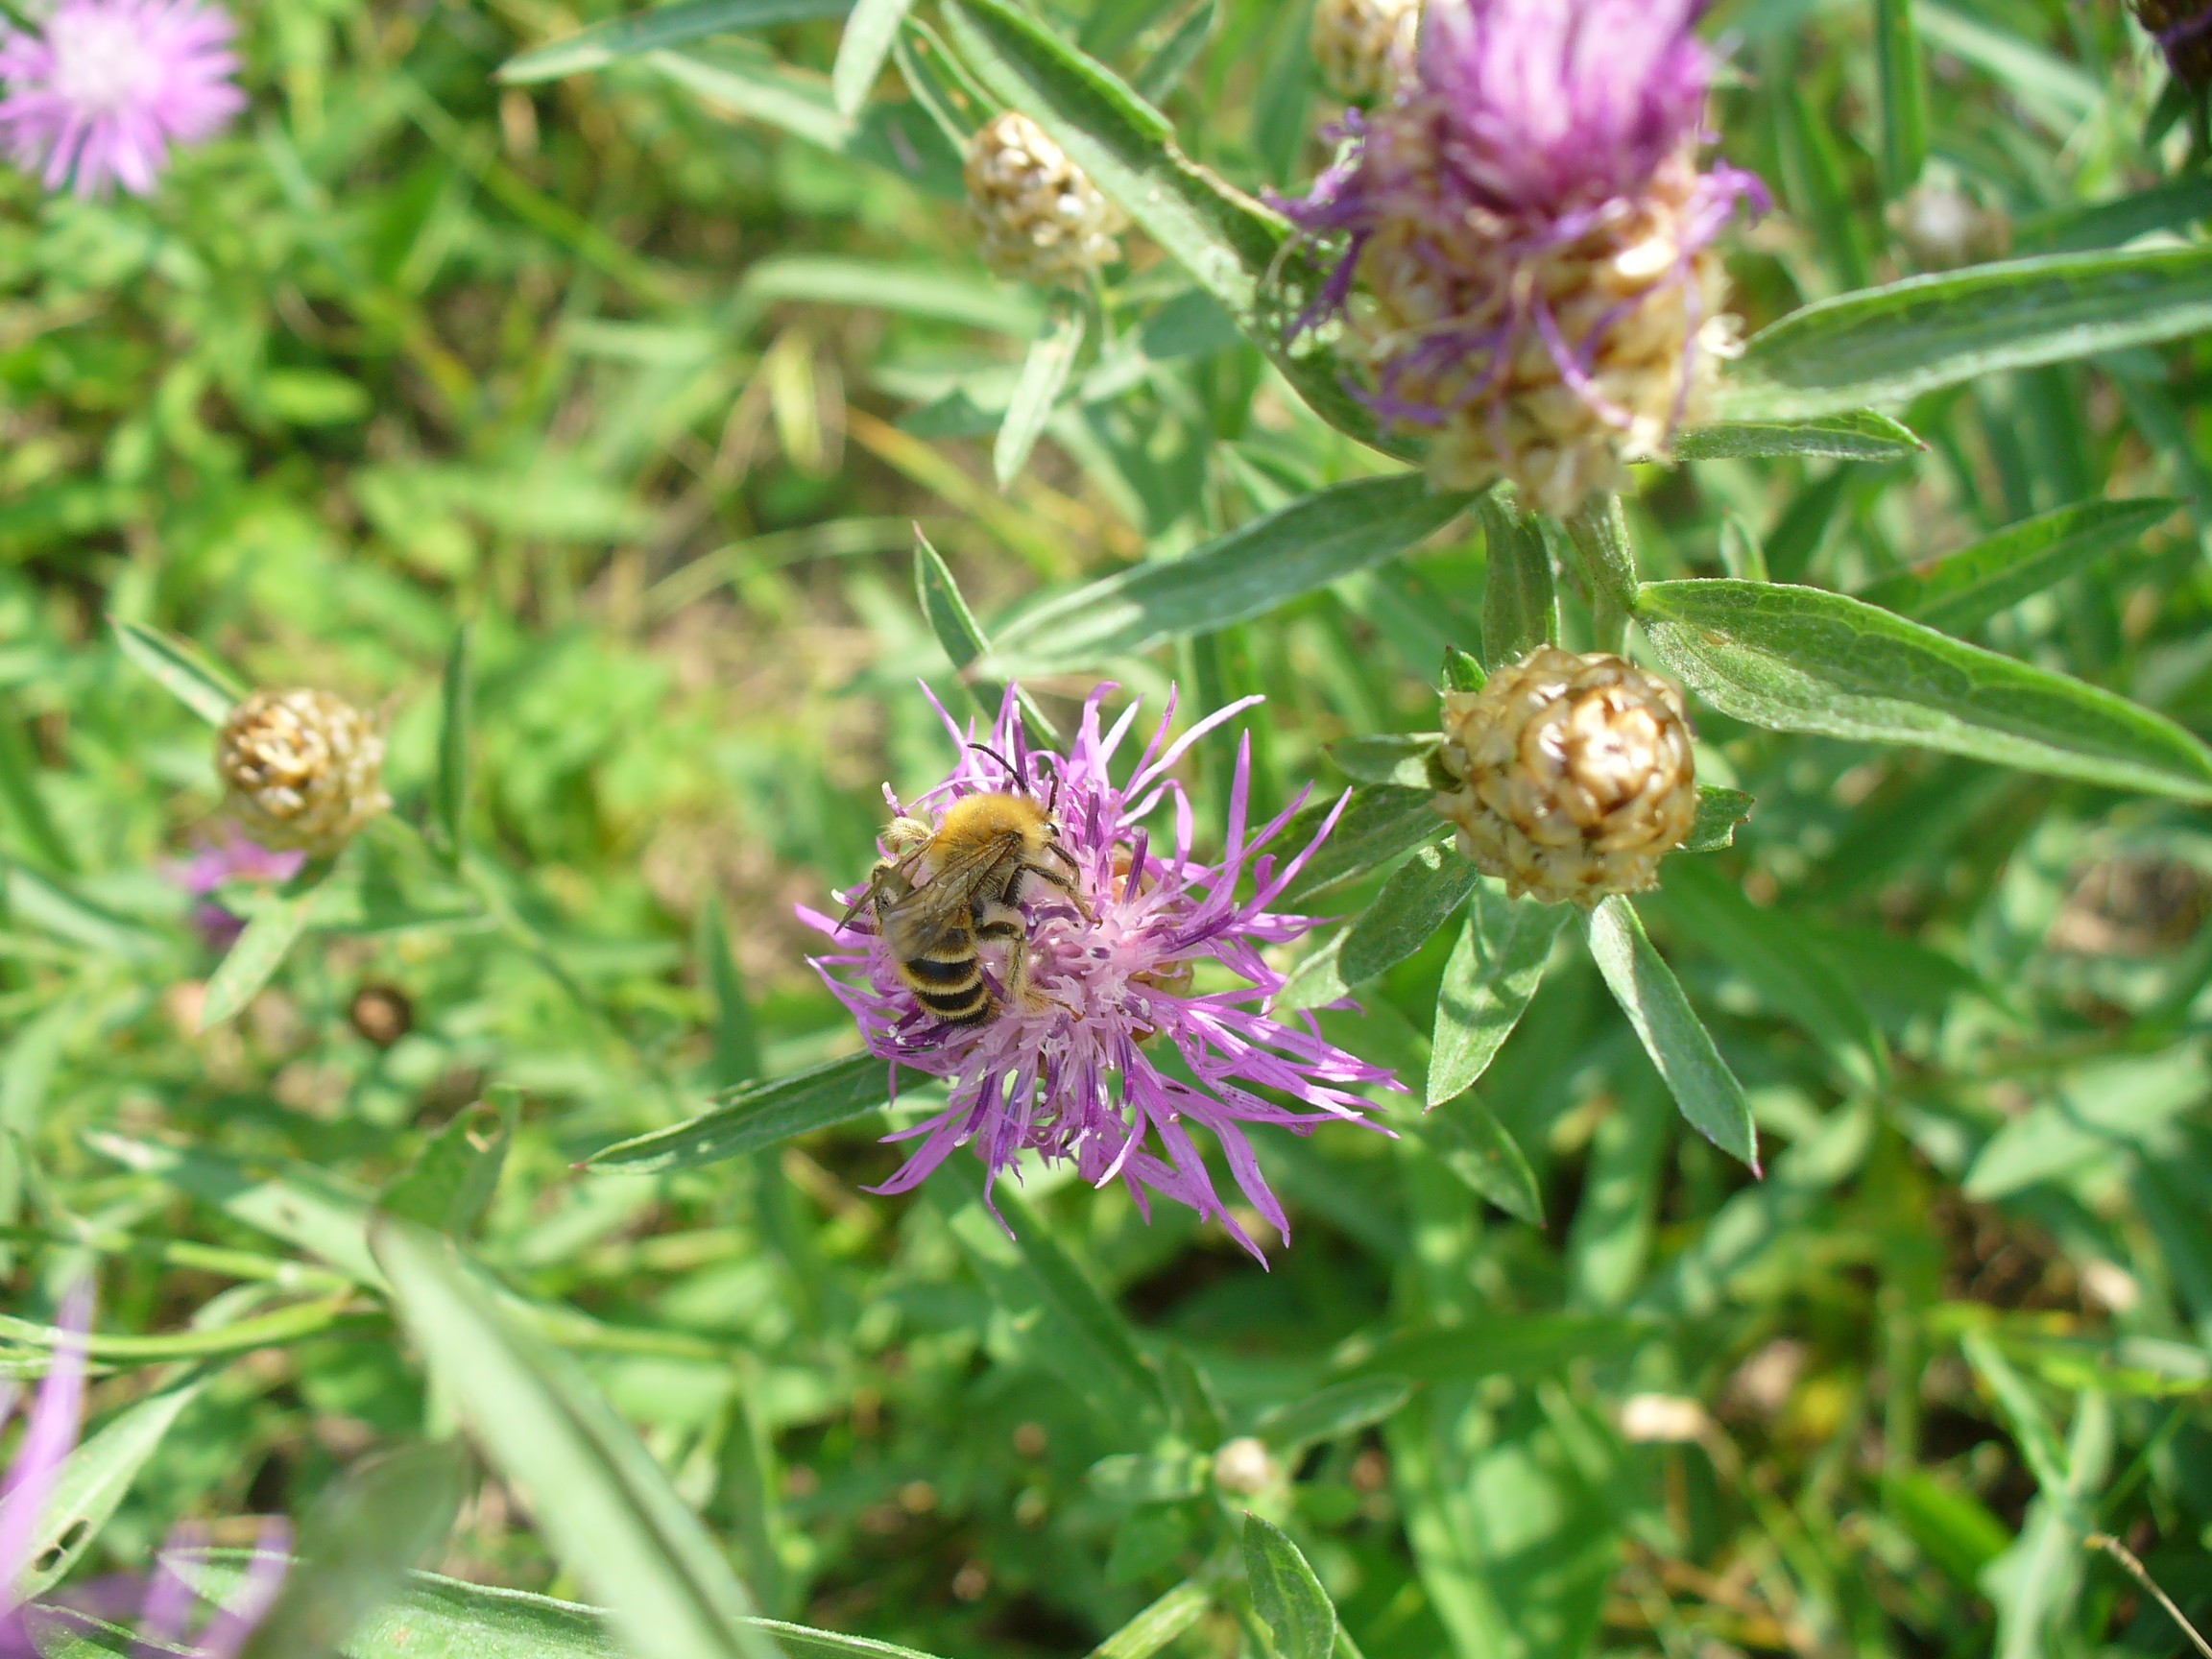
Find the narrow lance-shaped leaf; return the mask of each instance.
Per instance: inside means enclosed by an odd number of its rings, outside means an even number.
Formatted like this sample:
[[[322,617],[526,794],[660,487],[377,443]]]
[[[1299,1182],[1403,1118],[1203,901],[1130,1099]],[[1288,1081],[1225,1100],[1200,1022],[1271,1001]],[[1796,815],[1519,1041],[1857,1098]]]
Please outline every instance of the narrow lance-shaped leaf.
[[[1873,410],[1851,410],[1839,414],[1799,421],[1745,421],[1684,429],[1674,442],[1676,457],[1683,460],[1775,458],[1818,458],[1876,462],[1904,459],[1926,449],[1926,445],[1896,420]]]
[[[598,68],[623,58],[718,34],[846,14],[854,0],[682,0],[677,4],[646,8],[593,26],[509,60],[496,73],[496,80],[511,84],[529,84]]]
[[[990,644],[948,566],[917,525],[915,529],[915,575],[917,601],[980,714],[987,720],[995,720],[1003,702],[1004,685],[995,681],[978,679],[972,674],[977,660],[989,652]],[[1061,739],[1052,722],[1024,691],[1017,694],[1029,732],[1047,744],[1057,745]]]
[[[1291,905],[1372,871],[1423,845],[1434,843],[1444,835],[1447,827],[1433,807],[1431,791],[1386,784],[1355,787],[1330,836],[1302,868],[1282,898]],[[1281,843],[1288,849],[1307,846],[1335,803],[1316,803],[1302,810],[1285,830]]]
[[[1883,160],[1887,193],[1893,197],[1904,195],[1916,182],[1925,161],[1927,147],[1925,94],[1920,54],[1910,0],[1876,0],[1875,16],[1876,52],[1883,107]]]
[[[1255,1434],[1278,1453],[1291,1455],[1313,1443],[1351,1434],[1391,1417],[1412,1398],[1413,1386],[1406,1378],[1379,1375],[1334,1383],[1307,1398],[1269,1410],[1255,1427]]]
[[[2037,366],[2203,332],[2212,325],[2212,250],[2190,248],[2060,255],[1976,267],[1842,295],[1795,311],[1755,336],[1724,379],[1719,412],[1726,421],[1809,419],[1871,405],[1903,403],[1925,393],[2002,371]]]
[[[1420,848],[1390,878],[1373,903],[1352,924],[1340,951],[1340,970],[1347,985],[1357,985],[1379,974],[1413,954],[1439,929],[1480,881],[1475,866],[1449,848],[1433,845]]]
[[[657,1462],[571,1361],[521,1328],[500,1305],[497,1293],[441,1236],[388,1218],[377,1226],[373,1242],[408,1333],[461,1409],[476,1440],[501,1474],[526,1495],[534,1520],[555,1551],[606,1606],[616,1633],[638,1659],[776,1659],[777,1645],[748,1620],[751,1604],[717,1545],[672,1488]]]
[[[1086,327],[1080,305],[1070,299],[1058,304],[1028,350],[994,446],[994,473],[1001,490],[1006,489],[1023,469],[1053,410],[1082,347]]]
[[[310,914],[332,869],[332,859],[325,858],[309,862],[276,893],[266,899],[207,981],[199,1019],[199,1028],[205,1031],[239,1014],[274,974],[308,925]]]
[[[112,623],[118,644],[123,653],[207,723],[220,727],[228,720],[231,708],[248,693],[246,686],[226,669],[186,641],[142,624],[117,619]]]
[[[912,0],[856,0],[847,20],[831,73],[833,103],[838,111],[849,118],[860,111],[880,73]]]
[[[726,1161],[800,1135],[866,1116],[885,1106],[891,1095],[889,1067],[880,1058],[865,1054],[831,1062],[797,1074],[745,1086],[730,1093],[718,1106],[691,1119],[609,1145],[586,1160],[587,1166],[612,1173],[651,1174]]]
[[[757,1079],[761,1069],[757,1031],[732,949],[720,898],[710,897],[701,913],[698,945],[704,978],[713,998],[713,1056],[709,1080],[719,1089],[734,1089]]]
[[[461,1238],[470,1232],[494,1194],[519,1114],[520,1092],[510,1085],[494,1085],[489,1101],[469,1106],[435,1131],[406,1169],[387,1185],[377,1199],[377,1208],[389,1214]]]
[[[1772,729],[1922,746],[2007,765],[2189,800],[2212,800],[2212,751],[2174,722],[2096,686],[1970,645],[1854,598],[1798,586],[1716,579],[1645,584],[1638,614],[1656,656],[1706,701],[1736,718]]]
[[[67,874],[77,871],[77,859],[48,809],[38,784],[39,760],[24,733],[12,699],[0,694],[0,798],[29,847],[54,870]]]
[[[1620,895],[1602,900],[1588,919],[1588,938],[1594,960],[1688,1122],[1717,1145],[1757,1170],[1756,1136],[1747,1097],[1690,1003],[1674,974],[1651,944],[1634,908]]]
[[[1522,660],[1533,648],[1555,640],[1558,633],[1558,609],[1549,551],[1536,526],[1491,493],[1479,505],[1488,547],[1483,604],[1483,657],[1492,672]]]
[[[435,815],[445,855],[450,863],[458,867],[465,854],[465,826],[469,780],[469,737],[472,721],[469,631],[466,625],[457,630],[447,655],[442,688],[442,716],[439,739]]]
[[[1554,941],[1568,915],[1565,907],[1508,898],[1486,881],[1476,887],[1464,929],[1445,968],[1435,1009],[1426,1102],[1432,1108],[1462,1094],[1478,1081],[1519,1021],[1538,988]]]
[[[1329,1659],[1337,1638],[1336,1610],[1304,1555],[1282,1530],[1259,1516],[1247,1514],[1242,1538],[1242,1551],[1255,1610],[1270,1628],[1279,1659]]]
[[[1148,102],[1163,104],[1204,52],[1218,17],[1219,0],[1201,0],[1144,63],[1136,76],[1135,90]]]
[[[1754,798],[1743,791],[1720,786],[1699,784],[1697,788],[1696,814],[1692,830],[1681,851],[1691,853],[1719,851],[1733,846],[1735,829],[1749,818],[1755,805]]]
[[[1148,648],[1175,636],[1207,632],[1259,616],[1347,575],[1405,553],[1446,525],[1476,498],[1464,493],[1436,493],[1417,475],[1357,480],[1319,491],[1205,544],[1178,560],[1141,565],[1083,587],[1028,613],[1004,628],[980,668],[1008,676],[1090,665]]]
[[[300,1560],[286,1575],[276,1599],[249,1639],[241,1659],[290,1659],[328,1653],[346,1645],[359,1627],[400,1591],[405,1572],[445,1540],[463,1500],[466,1461],[452,1446],[422,1444],[365,1456],[351,1463],[318,1501],[303,1524],[299,1549]]]
[[[1415,1118],[1400,1117],[1395,1126],[1425,1143],[1443,1165],[1470,1190],[1511,1215],[1533,1226],[1544,1225],[1542,1194],[1534,1172],[1519,1143],[1476,1089],[1467,1088]]]
[[[1189,1579],[1165,1594],[1101,1643],[1091,1659],[1148,1659],[1167,1647],[1203,1618],[1213,1600],[1205,1585]]]
[[[1969,546],[1922,565],[1883,577],[1853,596],[1953,634],[1971,632],[2004,609],[2091,566],[2111,550],[2129,544],[2182,507],[2182,502],[2161,498],[2081,502],[2011,525]]]

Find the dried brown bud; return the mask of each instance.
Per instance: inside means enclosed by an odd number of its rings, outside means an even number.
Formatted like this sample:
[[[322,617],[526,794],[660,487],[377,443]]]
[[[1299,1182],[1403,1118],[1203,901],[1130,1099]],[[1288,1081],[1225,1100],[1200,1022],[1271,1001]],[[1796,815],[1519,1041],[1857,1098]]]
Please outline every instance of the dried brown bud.
[[[391,804],[379,784],[385,740],[371,718],[335,695],[315,688],[254,691],[235,708],[218,736],[216,768],[228,790],[227,805],[252,838],[269,848],[301,849],[319,856],[336,852],[367,820]]]
[[[1421,0],[1318,0],[1310,24],[1310,47],[1328,88],[1344,99],[1358,101],[1385,95],[1410,68],[1419,26]]]
[[[1576,655],[1541,645],[1521,661],[1494,673],[1479,692],[1446,692],[1439,763],[1461,786],[1435,798],[1436,808],[1456,825],[1459,851],[1486,874],[1504,879],[1511,895],[1589,905],[1608,895],[1654,886],[1660,859],[1686,840],[1696,817],[1694,759],[1679,695],[1666,681],[1610,654]]]
[[[2205,0],[2133,0],[2133,8],[2145,30],[2158,39],[2174,75],[2191,87],[2201,90],[2212,84],[2212,5]]]
[[[1018,111],[1008,110],[994,117],[970,141],[964,170],[969,207],[986,265],[1002,276],[1044,284],[1071,283],[1119,257],[1118,234],[1127,220],[1036,123]]]

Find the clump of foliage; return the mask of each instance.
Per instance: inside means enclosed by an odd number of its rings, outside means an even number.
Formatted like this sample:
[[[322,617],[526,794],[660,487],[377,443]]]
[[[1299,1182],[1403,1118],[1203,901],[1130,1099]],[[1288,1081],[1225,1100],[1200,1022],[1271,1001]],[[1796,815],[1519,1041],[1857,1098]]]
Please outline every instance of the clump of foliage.
[[[26,173],[0,179],[0,1373],[35,1380],[0,1515],[0,1652],[172,1652],[182,1599],[224,1604],[205,1644],[253,1656],[1262,1655],[1262,1659],[2176,1652],[2212,1612],[2212,1315],[2207,507],[2212,179],[2191,8],[1997,1],[1452,1],[1451,58],[1424,58],[1406,5],[1224,0],[688,0],[639,12],[258,0],[229,37],[197,10],[193,97],[160,176],[48,195],[54,129],[12,127]],[[1236,925],[1154,944],[1136,987],[949,1036],[860,924],[831,986],[806,961],[876,863],[892,800],[1070,777],[1104,800],[1130,781],[1084,727],[1173,689],[1161,813],[1070,827],[1084,922],[1214,902]],[[1496,88],[1484,39],[1610,18],[1621,53],[1560,84],[1586,102],[1540,153],[1454,127]],[[1057,1052],[1059,1007],[1147,1069],[1137,1137],[1100,1079],[1075,1120],[1017,1048]],[[1303,1047],[1278,1088],[1175,1045],[1197,1019]],[[1192,1141],[1177,1090],[1239,1095]],[[20,33],[0,75],[46,75]]]

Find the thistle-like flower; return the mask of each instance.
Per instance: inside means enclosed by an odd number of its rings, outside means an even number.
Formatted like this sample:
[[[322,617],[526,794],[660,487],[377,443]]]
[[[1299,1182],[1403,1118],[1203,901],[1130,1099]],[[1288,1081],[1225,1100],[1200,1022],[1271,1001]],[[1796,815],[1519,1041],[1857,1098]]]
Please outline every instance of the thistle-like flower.
[[[1712,242],[1742,199],[1765,200],[1756,179],[1728,167],[1697,171],[1712,59],[1691,31],[1700,0],[1428,0],[1414,73],[1373,113],[1347,115],[1348,149],[1303,201],[1282,204],[1307,233],[1344,237],[1344,253],[1307,323],[1341,309],[1348,325],[1342,349],[1366,377],[1366,399],[1388,426],[1429,434],[1428,470],[1442,487],[1467,488],[1508,477],[1550,512],[1569,514],[1594,491],[1619,486],[1624,462],[1664,457],[1678,425],[1697,416],[1720,357],[1735,349],[1735,322],[1722,314],[1725,276]]]
[[[200,840],[188,858],[164,862],[159,872],[196,899],[190,917],[195,927],[211,948],[226,949],[243,932],[244,923],[213,898],[225,885],[237,880],[268,882],[285,881],[298,872],[306,855],[298,850],[272,850],[241,837],[230,836],[218,840]]]
[[[2175,76],[2200,92],[2212,84],[2212,4],[2206,0],[2132,0],[2133,8],[2144,28],[2156,38]]]
[[[1411,72],[1421,12],[1421,0],[1318,0],[1310,23],[1309,42],[1327,87],[1346,101],[1363,101],[1388,93],[1404,76]]]
[[[910,1190],[959,1145],[972,1144],[992,1181],[1025,1150],[1072,1163],[1094,1187],[1120,1179],[1145,1214],[1151,1190],[1214,1217],[1256,1258],[1262,1251],[1218,1196],[1190,1125],[1211,1131],[1246,1200],[1285,1238],[1288,1221],[1264,1179],[1243,1125],[1272,1123],[1303,1134],[1328,1120],[1368,1123],[1359,1086],[1398,1087],[1387,1072],[1326,1043],[1310,1018],[1285,1024],[1262,1006],[1285,982],[1262,951],[1304,935],[1313,919],[1270,909],[1334,826],[1341,801],[1310,842],[1286,859],[1266,851],[1304,800],[1248,834],[1249,747],[1240,745],[1232,786],[1225,850],[1217,863],[1194,855],[1192,805],[1169,770],[1197,737],[1257,699],[1229,706],[1168,743],[1174,698],[1123,783],[1108,771],[1138,712],[1135,704],[1102,735],[1098,711],[1105,685],[1090,698],[1069,756],[1029,749],[1013,694],[983,738],[944,717],[964,757],[945,781],[906,807],[889,803],[902,821],[981,793],[1022,792],[1052,805],[1073,894],[1046,884],[1024,907],[1027,996],[1009,995],[1003,956],[983,961],[996,1000],[990,1019],[950,1026],[919,1001],[879,936],[801,907],[800,918],[830,935],[837,950],[815,962],[877,1055],[950,1084],[947,1107],[895,1137],[922,1143],[879,1192]],[[1165,805],[1172,822],[1157,838],[1143,822]],[[1242,985],[1206,989],[1220,969]],[[1310,1110],[1302,1112],[1262,1096],[1268,1089]]]
[[[92,1296],[88,1284],[65,1296],[46,1374],[27,1414],[17,1454],[0,1489],[0,1659],[38,1659],[90,1619],[111,1626],[137,1618],[139,1638],[160,1652],[189,1651],[205,1659],[232,1659],[271,1602],[286,1569],[290,1528],[279,1517],[265,1521],[252,1562],[226,1604],[213,1610],[196,1633],[187,1628],[197,1596],[169,1556],[188,1551],[192,1539],[180,1528],[151,1577],[119,1574],[27,1604],[18,1588],[38,1541],[38,1527],[78,1439],[83,1412]],[[16,1402],[12,1385],[0,1385],[0,1426],[4,1426]]]
[[[1033,120],[1018,111],[1008,109],[992,118],[970,141],[963,170],[969,207],[986,266],[1001,276],[1046,285],[1078,282],[1120,256],[1118,233],[1126,225],[1125,217]]]
[[[115,182],[133,194],[150,195],[174,145],[210,136],[245,106],[245,96],[230,83],[239,61],[228,46],[235,28],[222,7],[194,0],[60,0],[35,33],[12,30],[0,36],[0,80],[8,94],[0,103],[0,136],[19,165],[39,172],[49,191],[70,182],[79,196],[102,195]]]
[[[1445,693],[1444,740],[1437,760],[1459,786],[1435,798],[1436,808],[1456,825],[1458,850],[1483,872],[1505,881],[1511,896],[1592,905],[1607,895],[1644,890],[1656,884],[1659,861],[1687,839],[1697,813],[1694,759],[1679,695],[1667,682],[1612,655],[1577,655],[1542,645],[1518,663],[1495,672],[1479,692]]]
[[[379,781],[385,742],[373,720],[342,699],[317,688],[256,691],[238,703],[219,734],[215,764],[228,792],[227,805],[252,838],[269,849],[300,849],[317,857],[336,853],[363,824],[391,804]]]

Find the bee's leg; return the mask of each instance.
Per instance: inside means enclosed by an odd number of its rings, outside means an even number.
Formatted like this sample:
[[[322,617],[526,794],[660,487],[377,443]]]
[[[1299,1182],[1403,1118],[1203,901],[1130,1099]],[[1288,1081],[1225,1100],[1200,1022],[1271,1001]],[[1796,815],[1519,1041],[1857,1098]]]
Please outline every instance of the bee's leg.
[[[1033,1010],[1040,1003],[1060,1001],[1033,991],[1028,980],[1028,943],[1026,919],[1015,905],[1004,901],[982,900],[975,905],[974,932],[978,943],[988,941],[1004,945],[1006,952],[1005,980],[1009,1003]]]
[[[1094,919],[1072,877],[1043,863],[1027,863],[1022,868],[1022,873],[1058,889],[1069,896],[1080,917],[1087,923]],[[1079,874],[1080,868],[1066,852],[1055,845],[1048,849],[1069,863],[1070,871]]]

